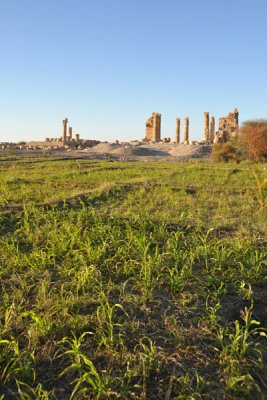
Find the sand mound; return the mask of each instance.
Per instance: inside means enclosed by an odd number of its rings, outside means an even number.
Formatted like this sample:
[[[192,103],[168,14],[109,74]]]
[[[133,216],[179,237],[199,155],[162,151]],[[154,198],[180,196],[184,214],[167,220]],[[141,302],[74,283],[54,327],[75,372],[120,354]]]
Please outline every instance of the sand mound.
[[[177,145],[170,150],[169,152],[171,156],[178,157],[182,157],[199,158],[208,157],[210,154],[210,146],[200,145],[189,145],[179,144],[181,145]]]
[[[91,148],[92,151],[98,153],[109,153],[116,149],[123,147],[119,144],[113,143],[99,143],[99,144]]]
[[[114,159],[144,160],[147,158],[161,159],[167,161],[173,160],[184,161],[191,159],[204,159],[210,157],[211,146],[201,145],[167,144],[163,144],[161,143],[157,144],[137,146],[127,142],[121,144],[113,143],[101,143],[89,149],[86,149],[87,155],[89,153],[98,158],[104,158],[108,156],[114,157]]]
[[[150,149],[139,147],[134,150],[134,154],[137,156],[154,156],[159,155],[156,153],[160,153],[152,149]]]
[[[112,151],[111,150],[111,154],[119,156],[129,157],[133,156],[134,152],[133,151],[132,146],[122,146],[119,148],[117,148]]]
[[[123,146],[112,151],[111,154],[126,157],[163,157],[169,156],[169,153],[161,151],[156,151],[158,150],[134,146]]]

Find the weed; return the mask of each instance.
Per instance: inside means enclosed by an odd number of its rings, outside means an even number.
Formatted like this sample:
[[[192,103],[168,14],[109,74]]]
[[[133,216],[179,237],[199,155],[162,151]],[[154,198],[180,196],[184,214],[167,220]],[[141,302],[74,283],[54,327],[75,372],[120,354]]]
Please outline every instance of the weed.
[[[267,184],[267,178],[266,178],[261,181],[259,175],[253,170],[252,172],[254,177],[257,189],[257,196],[258,202],[260,206],[260,210],[262,210],[266,207],[267,203],[267,190],[266,192]]]
[[[70,399],[76,398],[75,399],[87,397],[88,395],[98,399],[102,396],[107,395],[108,391],[108,382],[105,377],[101,376],[95,367],[92,361],[82,352],[81,347],[83,340],[86,336],[91,334],[91,332],[85,332],[77,339],[74,334],[72,339],[64,338],[61,343],[66,344],[70,348],[61,354],[61,356],[66,356],[70,359],[71,363],[69,366],[62,371],[61,375],[69,374],[70,372],[77,376],[72,380],[71,385],[75,385],[72,391]]]
[[[7,158],[0,165],[1,204],[0,209],[0,351],[1,399],[99,399],[116,398],[136,400],[141,399],[262,399],[267,397],[266,382],[266,331],[260,326],[265,325],[266,303],[266,247],[267,239],[265,182],[261,177],[259,164],[252,167],[256,176],[251,176],[248,165],[240,163],[237,169],[230,164],[190,163],[122,163],[83,159],[37,158]]]

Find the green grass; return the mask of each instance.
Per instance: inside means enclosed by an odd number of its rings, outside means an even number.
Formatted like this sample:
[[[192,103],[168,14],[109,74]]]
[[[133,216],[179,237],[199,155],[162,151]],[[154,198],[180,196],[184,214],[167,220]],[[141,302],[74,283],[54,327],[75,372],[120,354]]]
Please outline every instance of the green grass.
[[[219,399],[267,399],[267,342],[266,338],[267,284],[267,231],[266,186],[256,186],[267,178],[265,165],[192,163],[125,163],[104,161],[14,157],[0,159],[0,367],[0,399]]]

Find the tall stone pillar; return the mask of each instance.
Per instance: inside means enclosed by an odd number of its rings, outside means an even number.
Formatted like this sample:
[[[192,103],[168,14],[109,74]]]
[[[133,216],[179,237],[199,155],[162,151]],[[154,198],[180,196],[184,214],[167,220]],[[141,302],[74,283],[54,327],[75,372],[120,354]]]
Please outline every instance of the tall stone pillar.
[[[152,133],[152,140],[156,142],[157,130],[157,113],[152,113],[153,120]]]
[[[175,140],[176,138],[176,143],[179,144],[180,142],[180,118],[176,118],[176,136]]]
[[[187,116],[184,120],[184,144],[189,144],[189,119]]]
[[[209,133],[210,138],[208,139],[210,139],[210,143],[213,143],[215,139],[215,118],[213,117],[211,117],[210,122],[210,135]]]
[[[153,120],[153,116],[151,116],[151,117],[147,119],[146,124],[146,141],[147,143],[151,141],[152,140]]]
[[[67,138],[67,130],[68,118],[66,118],[62,121],[63,125],[63,134],[62,136],[63,142],[66,142]]]
[[[156,142],[160,142],[161,140],[161,115],[162,114],[158,113],[157,122],[157,131]]]
[[[204,142],[207,143],[210,141],[209,132],[209,112],[204,112]]]
[[[152,135],[152,140],[156,142],[160,142],[161,138],[161,114],[157,113],[152,113],[153,120]]]
[[[76,142],[79,142],[80,138],[80,135],[78,134],[75,135],[76,139]]]
[[[72,140],[72,127],[69,127],[69,131],[68,129],[69,133],[69,139]]]
[[[161,140],[161,114],[156,112],[153,112],[151,117],[146,121],[146,140],[147,142],[151,141],[158,142]]]

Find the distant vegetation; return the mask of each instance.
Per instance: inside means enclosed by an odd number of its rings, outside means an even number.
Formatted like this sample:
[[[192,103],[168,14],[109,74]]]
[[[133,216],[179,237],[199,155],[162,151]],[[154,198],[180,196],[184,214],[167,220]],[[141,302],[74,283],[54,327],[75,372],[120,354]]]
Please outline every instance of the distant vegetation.
[[[252,160],[258,161],[267,160],[267,120],[257,120],[255,121],[248,121],[244,123],[240,130],[240,143],[247,149],[249,156]]]
[[[212,160],[216,162],[234,162],[238,163],[246,159],[248,155],[245,149],[241,147],[239,141],[235,138],[233,138],[233,139],[225,143],[217,143],[213,144],[212,149]]]
[[[226,143],[218,143],[213,145],[212,152],[212,157],[214,161],[222,162],[235,161],[238,163],[244,160],[249,159],[253,161],[267,161],[267,120],[255,120],[245,122],[240,128],[238,137],[232,139]]]
[[[266,336],[267,280],[267,195],[265,186],[266,172],[261,164],[166,163],[130,163],[101,161],[11,157],[0,159],[0,232],[1,238],[0,263],[0,399],[129,399],[198,400],[245,399],[262,400],[267,398],[267,340]]]

